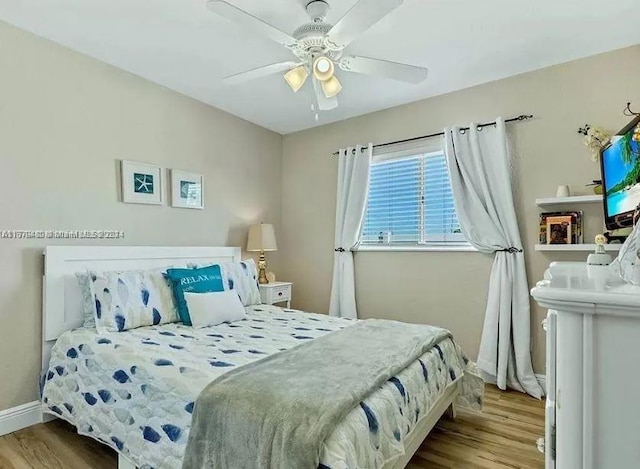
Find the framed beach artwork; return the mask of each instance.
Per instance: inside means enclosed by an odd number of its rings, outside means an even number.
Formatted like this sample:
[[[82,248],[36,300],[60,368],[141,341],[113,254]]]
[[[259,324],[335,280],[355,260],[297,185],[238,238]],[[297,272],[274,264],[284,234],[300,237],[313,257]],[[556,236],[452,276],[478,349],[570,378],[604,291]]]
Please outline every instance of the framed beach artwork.
[[[200,209],[204,209],[204,178],[202,174],[193,173],[180,170],[171,170],[171,203],[173,207],[181,208]]]
[[[159,165],[122,160],[121,165],[122,200],[126,203],[162,205],[162,169]]]

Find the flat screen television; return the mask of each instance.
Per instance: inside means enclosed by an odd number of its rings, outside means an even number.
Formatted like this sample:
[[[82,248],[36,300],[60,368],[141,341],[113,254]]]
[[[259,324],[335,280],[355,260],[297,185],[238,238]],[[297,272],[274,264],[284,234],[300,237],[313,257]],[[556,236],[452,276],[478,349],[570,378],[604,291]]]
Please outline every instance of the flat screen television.
[[[634,134],[640,122],[640,115],[617,134],[601,150],[600,159],[604,193],[604,208],[606,229],[613,230],[633,226],[633,215],[636,208],[640,203],[640,143],[634,140]]]

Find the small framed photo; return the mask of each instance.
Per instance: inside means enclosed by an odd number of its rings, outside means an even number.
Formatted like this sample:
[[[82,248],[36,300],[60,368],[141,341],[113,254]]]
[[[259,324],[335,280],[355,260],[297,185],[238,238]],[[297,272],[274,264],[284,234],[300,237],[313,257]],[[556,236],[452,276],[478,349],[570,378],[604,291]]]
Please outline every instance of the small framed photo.
[[[181,208],[200,209],[204,209],[204,178],[202,174],[193,173],[175,169],[171,171],[171,203],[173,207]]]
[[[162,196],[162,170],[160,166],[152,164],[128,161],[122,160],[121,166],[122,201],[126,203],[162,205],[163,201]]]
[[[569,214],[564,216],[559,216],[549,217],[546,219],[547,225],[546,236],[547,234],[547,244],[572,244],[572,218]]]

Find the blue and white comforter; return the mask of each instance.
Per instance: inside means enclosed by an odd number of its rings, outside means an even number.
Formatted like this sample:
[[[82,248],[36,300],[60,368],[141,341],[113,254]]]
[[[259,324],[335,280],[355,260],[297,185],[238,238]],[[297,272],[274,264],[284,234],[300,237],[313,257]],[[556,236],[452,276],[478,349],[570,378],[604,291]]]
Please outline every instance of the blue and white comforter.
[[[259,305],[247,308],[248,320],[201,329],[174,324],[141,328],[125,332],[99,335],[94,330],[80,329],[64,333],[54,346],[43,392],[43,400],[49,411],[77,427],[79,433],[98,439],[126,456],[140,468],[180,468],[186,446],[194,402],[205,386],[226,371],[350,325],[351,321],[322,315],[284,310],[274,306]],[[404,451],[403,440],[446,388],[461,378],[472,365],[455,343],[446,339],[375,392],[350,413],[321,448],[321,467],[334,469],[349,468],[377,468]],[[465,404],[477,407],[482,403],[482,382],[467,375],[462,382],[462,397]]]

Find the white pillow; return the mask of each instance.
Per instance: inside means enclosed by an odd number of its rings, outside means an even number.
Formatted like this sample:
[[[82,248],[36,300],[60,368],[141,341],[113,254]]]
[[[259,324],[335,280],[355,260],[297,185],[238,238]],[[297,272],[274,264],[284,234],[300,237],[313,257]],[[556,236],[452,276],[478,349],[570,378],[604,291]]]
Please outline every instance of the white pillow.
[[[246,318],[246,313],[237,293],[233,290],[227,291],[203,293],[184,292],[184,295],[193,328],[199,328],[216,325],[226,322],[232,322],[241,320]]]

